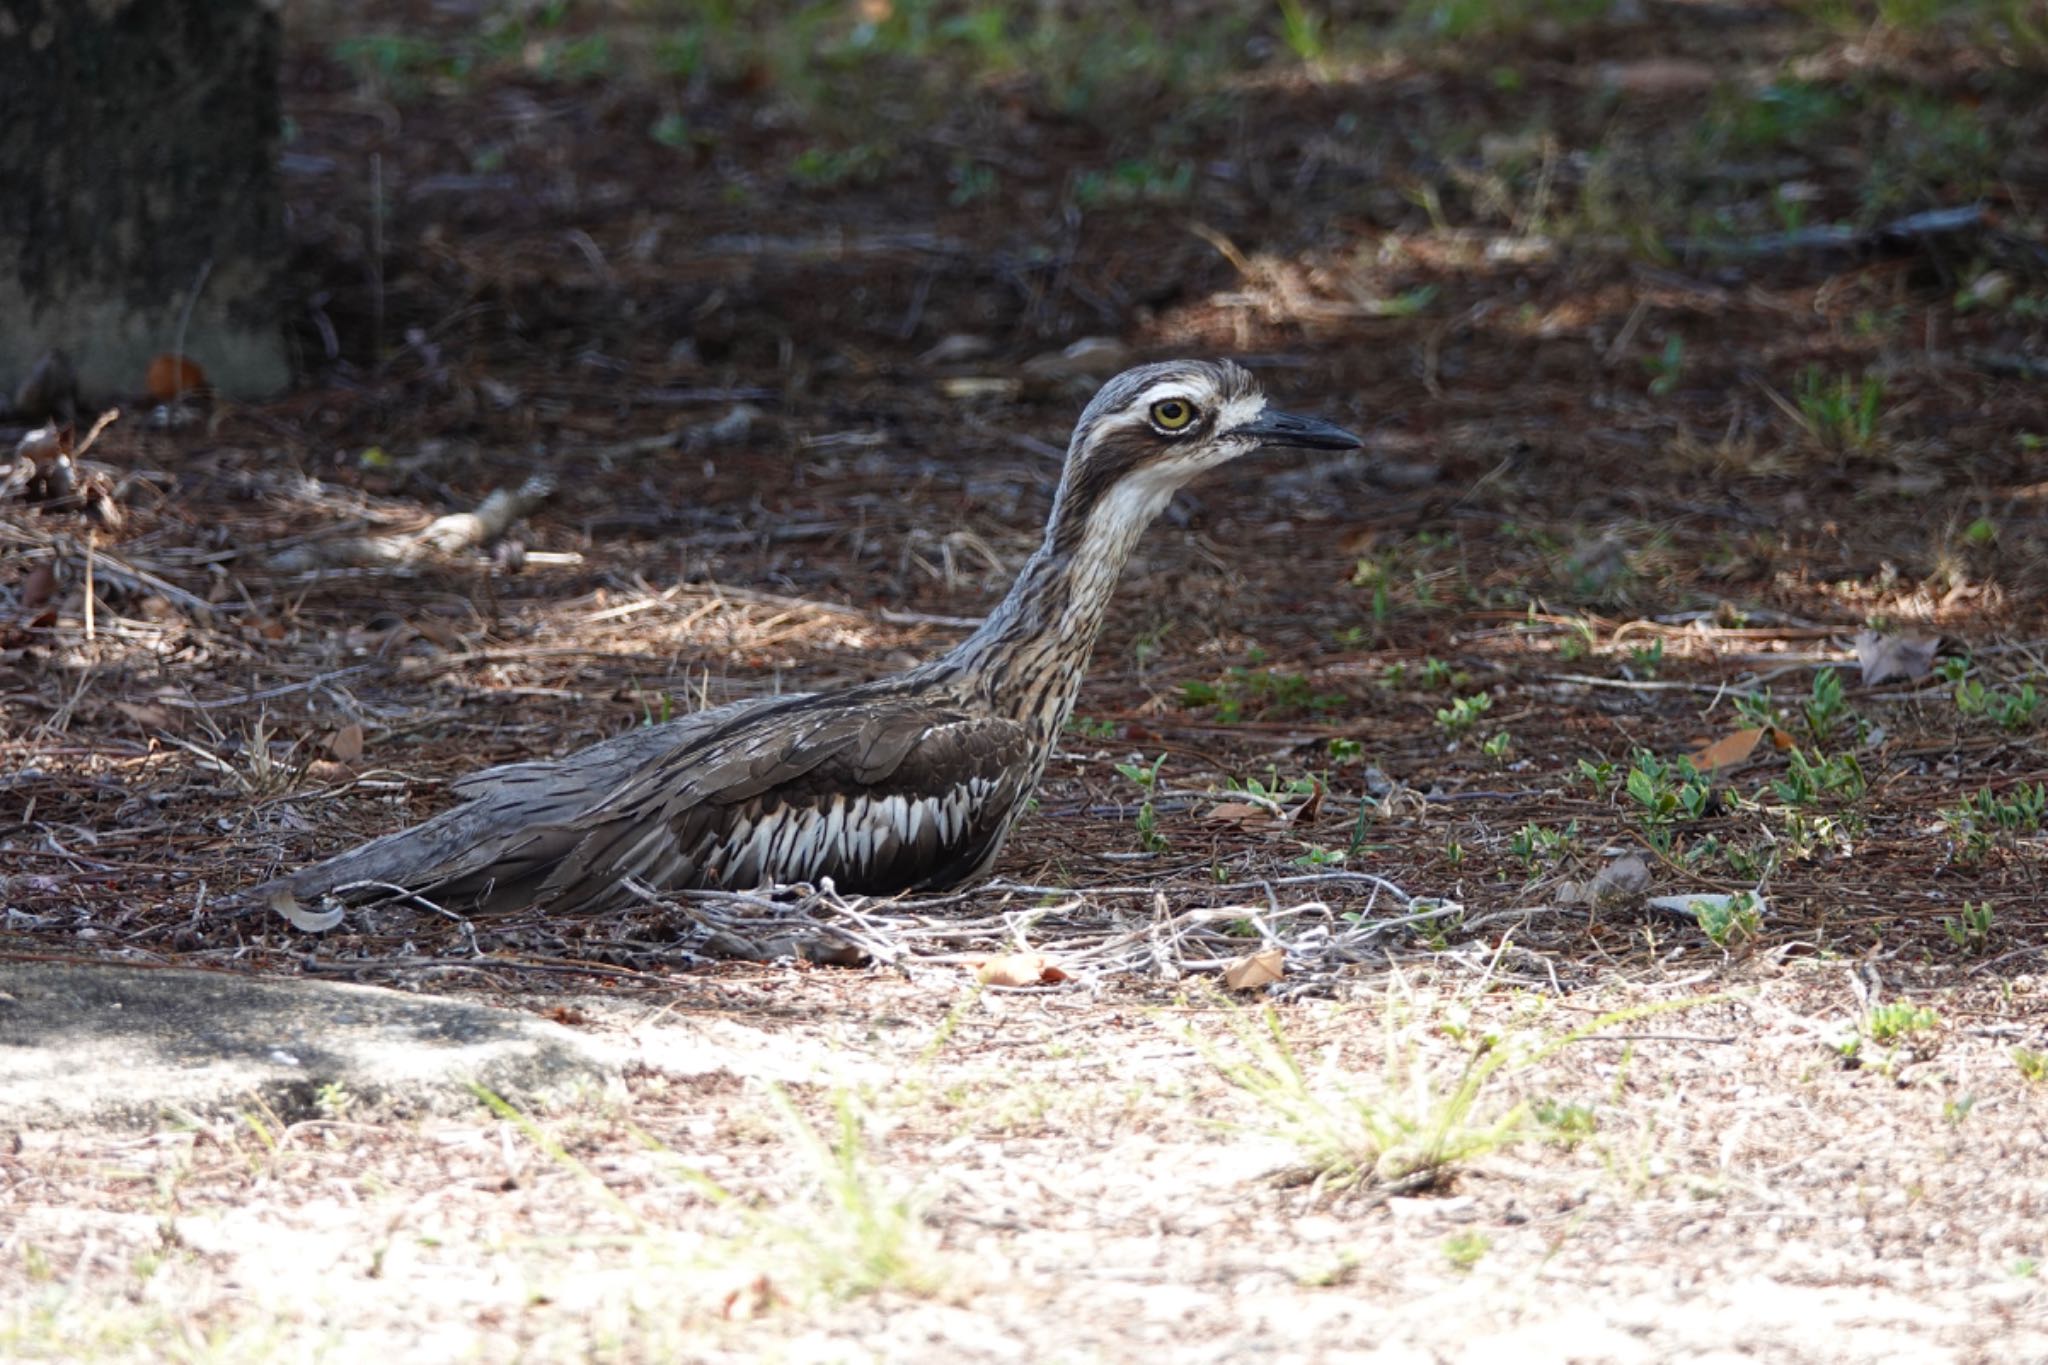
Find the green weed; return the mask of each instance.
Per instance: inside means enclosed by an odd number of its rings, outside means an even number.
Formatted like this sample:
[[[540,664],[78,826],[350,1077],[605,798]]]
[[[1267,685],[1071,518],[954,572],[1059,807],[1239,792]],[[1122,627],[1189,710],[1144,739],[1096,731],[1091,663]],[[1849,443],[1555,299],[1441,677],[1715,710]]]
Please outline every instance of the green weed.
[[[1874,1007],[1866,1014],[1861,1026],[1862,1033],[1872,1041],[1883,1044],[1896,1043],[1913,1035],[1931,1031],[1939,1027],[1941,1018],[1932,1008],[1896,1001]]]
[[[1450,706],[1435,710],[1436,723],[1449,734],[1460,735],[1470,731],[1482,716],[1491,709],[1493,702],[1492,696],[1483,692],[1469,696],[1454,698]]]
[[[1119,763],[1115,765],[1117,772],[1137,785],[1145,795],[1136,817],[1135,826],[1141,848],[1148,852],[1163,852],[1168,846],[1167,840],[1157,829],[1157,816],[1153,801],[1158,789],[1158,774],[1166,756],[1162,751],[1149,766],[1139,763]]]
[[[1956,916],[1942,918],[1942,927],[1953,945],[1967,953],[1980,953],[1987,948],[1995,922],[1993,907],[1988,900],[1974,904],[1965,900]]]

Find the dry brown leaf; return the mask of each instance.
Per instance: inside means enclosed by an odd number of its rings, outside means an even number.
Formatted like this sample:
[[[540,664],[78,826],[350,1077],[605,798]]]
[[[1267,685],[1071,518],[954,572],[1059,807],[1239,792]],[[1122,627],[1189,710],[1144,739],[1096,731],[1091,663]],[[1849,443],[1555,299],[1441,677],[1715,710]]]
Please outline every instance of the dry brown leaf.
[[[1869,686],[1893,680],[1913,682],[1929,675],[1939,646],[1938,638],[1900,635],[1890,636],[1866,629],[1855,637],[1854,646],[1864,685]]]
[[[1226,966],[1223,973],[1225,987],[1235,990],[1255,990],[1282,979],[1285,969],[1285,949],[1280,947],[1272,947],[1236,959]]]
[[[1202,817],[1208,822],[1232,822],[1240,824],[1264,825],[1272,823],[1273,814],[1269,808],[1252,803],[1240,802],[1222,802],[1209,809]]]
[[[46,560],[36,564],[25,577],[22,584],[20,605],[24,610],[32,612],[41,607],[54,595],[56,579],[52,562]]]
[[[147,728],[167,728],[171,722],[167,710],[154,704],[114,701],[114,708],[126,717]]]
[[[334,733],[327,742],[328,751],[337,760],[344,763],[354,763],[362,758],[364,751],[364,732],[361,724],[352,722]]]
[[[166,351],[157,355],[149,363],[146,379],[146,388],[151,396],[161,402],[171,402],[186,394],[205,388],[207,382],[204,370],[190,358]]]
[[[1693,765],[1703,774],[1710,774],[1734,768],[1748,761],[1764,735],[1765,727],[1751,727],[1736,730],[1699,748],[1692,756]]]
[[[1067,974],[1047,955],[1035,952],[1020,952],[1000,955],[983,960],[975,969],[976,980],[984,985],[1019,987],[1060,982],[1067,979]]]

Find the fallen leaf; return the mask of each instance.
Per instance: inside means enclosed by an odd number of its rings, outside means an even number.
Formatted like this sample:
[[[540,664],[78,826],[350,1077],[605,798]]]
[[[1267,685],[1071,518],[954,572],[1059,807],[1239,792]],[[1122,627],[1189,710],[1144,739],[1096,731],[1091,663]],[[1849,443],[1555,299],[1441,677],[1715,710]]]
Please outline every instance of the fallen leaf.
[[[364,750],[364,731],[360,723],[352,722],[334,733],[327,742],[328,751],[337,760],[344,763],[354,763],[362,758]]]
[[[1223,972],[1223,981],[1226,987],[1233,990],[1253,990],[1281,980],[1285,971],[1285,949],[1280,947],[1272,947],[1236,959],[1226,966]]]
[[[20,606],[26,611],[33,612],[48,602],[54,593],[56,580],[52,561],[45,560],[36,564],[24,578],[21,590]]]
[[[1854,646],[1864,685],[1874,685],[1891,680],[1916,681],[1929,675],[1939,646],[1938,638],[1900,635],[1885,635],[1866,629],[1855,637]]]
[[[1691,757],[1695,768],[1704,775],[1735,768],[1749,759],[1764,735],[1766,727],[1750,727],[1736,730],[1699,748]]]
[[[1292,819],[1297,822],[1312,821],[1320,812],[1328,787],[1323,781],[1317,780],[1311,793],[1292,813]]]
[[[1272,823],[1274,817],[1271,809],[1256,804],[1243,802],[1222,802],[1206,811],[1203,820],[1214,822],[1232,822],[1240,824],[1265,825]]]
[[[184,395],[206,387],[206,376],[202,368],[189,358],[175,353],[165,352],[157,355],[150,361],[147,372],[146,387],[149,394],[160,402],[172,402]]]
[[[982,961],[975,969],[976,980],[984,985],[1019,987],[1055,983],[1068,979],[1067,974],[1045,954],[1033,952],[1001,954]]]

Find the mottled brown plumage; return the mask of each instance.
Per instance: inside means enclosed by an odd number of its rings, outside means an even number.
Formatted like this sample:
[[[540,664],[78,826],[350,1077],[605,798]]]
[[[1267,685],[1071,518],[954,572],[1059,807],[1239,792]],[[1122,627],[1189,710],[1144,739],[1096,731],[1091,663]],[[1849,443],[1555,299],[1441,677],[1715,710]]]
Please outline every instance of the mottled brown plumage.
[[[1003,601],[976,632],[946,655],[904,673],[837,692],[737,703],[616,737],[559,759],[482,770],[453,784],[462,803],[418,826],[383,837],[258,889],[300,928],[331,928],[349,904],[412,894],[465,913],[535,906],[562,912],[614,907],[634,895],[627,882],[657,890],[831,881],[844,892],[881,893],[945,888],[986,873],[1035,787],[1071,709],[1111,593],[1137,539],[1178,487],[1202,470],[1269,444],[1342,449],[1359,443],[1335,426],[1270,411],[1252,376],[1230,362],[1178,361],[1140,367],[1110,380],[1085,409],[1072,439],[1044,541]]]

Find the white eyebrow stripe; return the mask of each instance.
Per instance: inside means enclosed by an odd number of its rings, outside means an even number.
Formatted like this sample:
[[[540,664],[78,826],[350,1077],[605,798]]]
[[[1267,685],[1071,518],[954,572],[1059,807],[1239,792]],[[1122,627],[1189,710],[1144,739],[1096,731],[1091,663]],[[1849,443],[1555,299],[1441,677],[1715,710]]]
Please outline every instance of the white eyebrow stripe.
[[[1141,406],[1148,409],[1155,402],[1168,398],[1179,398],[1199,404],[1206,395],[1195,392],[1196,387],[1188,378],[1177,378],[1156,382],[1139,393],[1132,401],[1132,407]]]

